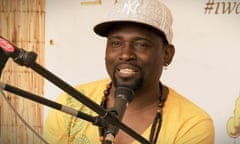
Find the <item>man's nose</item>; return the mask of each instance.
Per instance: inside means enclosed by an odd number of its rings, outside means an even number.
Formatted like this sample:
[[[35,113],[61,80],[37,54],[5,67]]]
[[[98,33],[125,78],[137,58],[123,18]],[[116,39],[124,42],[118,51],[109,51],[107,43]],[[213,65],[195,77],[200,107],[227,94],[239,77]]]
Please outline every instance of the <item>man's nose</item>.
[[[125,60],[126,61],[135,59],[136,55],[135,57],[135,54],[133,46],[130,45],[132,44],[125,44],[122,49],[120,56],[119,55],[120,60]]]

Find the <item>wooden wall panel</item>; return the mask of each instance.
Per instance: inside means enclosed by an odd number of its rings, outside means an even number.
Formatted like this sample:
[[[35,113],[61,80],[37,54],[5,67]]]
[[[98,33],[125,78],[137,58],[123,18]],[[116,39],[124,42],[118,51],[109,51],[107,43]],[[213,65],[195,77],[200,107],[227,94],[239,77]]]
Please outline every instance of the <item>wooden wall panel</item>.
[[[15,45],[28,51],[35,51],[38,55],[36,62],[44,66],[44,61],[45,33],[45,0],[0,0],[0,35],[12,42],[16,44]],[[34,144],[41,143],[40,139],[31,131],[24,125],[8,105],[0,94],[0,143],[7,144]],[[24,90],[34,93],[40,96],[44,96],[44,79],[35,72],[29,68],[20,66],[11,60],[13,59],[9,59],[4,69],[1,77],[1,81]],[[20,114],[41,136],[43,132],[43,106],[34,102],[15,95],[7,92],[5,92],[8,98],[11,103],[17,110]]]

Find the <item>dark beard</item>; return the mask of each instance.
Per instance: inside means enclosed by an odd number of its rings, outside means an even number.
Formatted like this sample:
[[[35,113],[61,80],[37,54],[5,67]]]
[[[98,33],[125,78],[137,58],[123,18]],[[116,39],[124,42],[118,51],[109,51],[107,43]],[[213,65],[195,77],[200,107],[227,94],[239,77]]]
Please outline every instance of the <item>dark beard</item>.
[[[115,72],[114,70],[112,81],[114,86],[117,87],[121,86],[126,87],[128,87],[134,90],[134,91],[142,87],[143,85],[143,75],[141,72],[141,77],[133,82],[134,83],[128,84],[122,84],[117,80],[115,76],[116,70],[115,68]],[[127,82],[128,81],[131,79],[124,79],[123,81]]]

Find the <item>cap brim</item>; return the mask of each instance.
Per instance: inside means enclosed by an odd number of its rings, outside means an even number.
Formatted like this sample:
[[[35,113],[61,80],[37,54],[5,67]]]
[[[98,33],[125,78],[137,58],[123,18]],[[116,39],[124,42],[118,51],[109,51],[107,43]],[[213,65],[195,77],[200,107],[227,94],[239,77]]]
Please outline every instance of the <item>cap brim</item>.
[[[94,32],[100,36],[105,37],[107,37],[109,32],[112,28],[113,27],[117,24],[126,23],[133,23],[145,26],[146,27],[150,30],[154,32],[159,35],[163,36],[166,40],[167,42],[166,36],[164,32],[159,30],[159,29],[152,26],[148,24],[134,21],[128,20],[115,20],[113,21],[109,21],[103,22],[98,24],[93,28]]]
[[[133,23],[141,25],[146,27],[150,30],[152,30],[156,32],[157,33],[163,33],[163,32],[159,30],[160,29],[154,27],[151,25],[141,22],[137,22],[133,20],[134,21],[128,20],[115,20],[113,21],[107,21],[97,24],[93,29],[95,33],[101,36],[106,37],[107,37],[109,30],[117,24],[126,23]]]
[[[121,20],[123,21],[118,20],[116,21],[109,21],[103,22],[99,24],[97,24],[94,28],[94,32],[99,35],[105,37],[109,36],[108,35],[109,29],[110,31],[112,27],[117,24],[122,23],[126,23],[133,22],[131,23],[136,23],[138,22],[129,21]]]

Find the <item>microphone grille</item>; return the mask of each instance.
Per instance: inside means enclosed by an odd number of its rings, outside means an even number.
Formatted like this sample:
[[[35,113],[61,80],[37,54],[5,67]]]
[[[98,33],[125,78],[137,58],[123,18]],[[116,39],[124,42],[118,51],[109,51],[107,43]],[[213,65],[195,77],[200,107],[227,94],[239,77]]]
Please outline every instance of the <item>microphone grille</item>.
[[[119,86],[121,87],[117,87],[115,91],[115,96],[118,97],[120,96],[126,98],[128,102],[131,102],[133,99],[134,95],[134,91],[131,89],[127,87]]]

